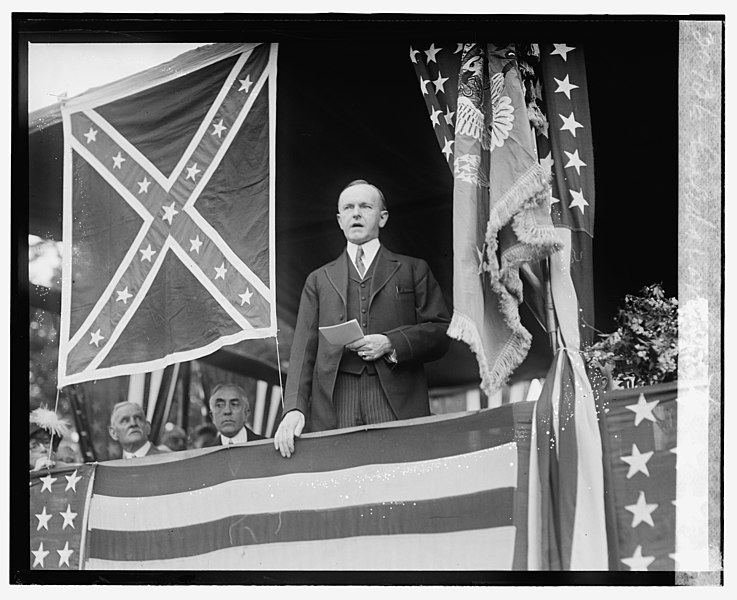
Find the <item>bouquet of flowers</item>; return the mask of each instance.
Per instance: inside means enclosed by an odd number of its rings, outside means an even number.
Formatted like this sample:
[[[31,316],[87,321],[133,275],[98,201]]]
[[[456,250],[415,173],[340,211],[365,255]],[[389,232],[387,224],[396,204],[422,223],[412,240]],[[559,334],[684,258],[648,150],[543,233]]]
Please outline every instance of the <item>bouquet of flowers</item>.
[[[666,298],[662,288],[658,283],[643,288],[638,296],[626,295],[624,308],[620,308],[616,320],[619,327],[613,333],[601,335],[601,339],[586,350],[584,354],[590,365],[601,372],[610,374],[615,383],[622,387],[634,387],[669,382],[677,379],[678,349],[678,299]]]

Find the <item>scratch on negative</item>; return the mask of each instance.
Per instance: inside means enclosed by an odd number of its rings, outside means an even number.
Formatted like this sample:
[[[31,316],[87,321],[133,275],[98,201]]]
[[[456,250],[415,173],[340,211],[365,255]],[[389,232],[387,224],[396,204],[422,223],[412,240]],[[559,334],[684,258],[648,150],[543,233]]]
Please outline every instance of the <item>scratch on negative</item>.
[[[274,533],[275,535],[278,534],[281,528],[282,524],[282,517],[281,513],[278,513],[278,520],[279,518],[278,526],[275,531]]]
[[[232,544],[234,543],[233,534],[235,528],[245,519],[245,515],[243,515],[235,522],[229,527],[229,533],[230,543]],[[246,526],[242,529],[249,532],[254,543],[258,541],[256,537],[255,534],[251,528]]]

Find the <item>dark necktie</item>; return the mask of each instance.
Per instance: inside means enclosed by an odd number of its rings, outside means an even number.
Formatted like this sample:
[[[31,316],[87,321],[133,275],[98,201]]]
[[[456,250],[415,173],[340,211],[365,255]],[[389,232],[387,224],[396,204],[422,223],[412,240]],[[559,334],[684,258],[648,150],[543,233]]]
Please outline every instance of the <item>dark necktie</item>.
[[[359,275],[363,278],[365,271],[365,266],[363,260],[364,252],[362,246],[358,246],[356,256],[356,265]]]

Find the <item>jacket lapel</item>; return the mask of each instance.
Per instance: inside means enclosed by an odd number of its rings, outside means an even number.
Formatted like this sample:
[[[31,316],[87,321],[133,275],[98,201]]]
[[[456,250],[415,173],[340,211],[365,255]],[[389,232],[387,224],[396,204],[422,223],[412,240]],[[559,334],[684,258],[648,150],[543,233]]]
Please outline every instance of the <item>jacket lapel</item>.
[[[348,268],[347,259],[348,261],[347,251],[345,251],[334,261],[325,267],[325,272],[328,279],[340,297],[344,308],[344,314],[347,309],[347,304]]]
[[[372,280],[372,288],[370,297],[369,308],[375,296],[387,283],[399,268],[400,264],[396,258],[382,246],[376,256],[376,264]]]

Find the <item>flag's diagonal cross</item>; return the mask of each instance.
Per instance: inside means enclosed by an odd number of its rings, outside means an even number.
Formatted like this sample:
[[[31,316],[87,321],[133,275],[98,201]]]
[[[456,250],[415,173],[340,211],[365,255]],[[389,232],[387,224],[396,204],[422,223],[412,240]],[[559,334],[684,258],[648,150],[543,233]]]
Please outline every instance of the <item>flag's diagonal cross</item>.
[[[269,69],[264,68],[253,88],[241,85],[244,77],[255,74],[247,72],[245,54],[237,62],[178,165],[168,179],[105,120],[92,110],[74,115],[72,147],[94,168],[138,214],[143,222],[130,248],[93,309],[70,341],[70,349],[87,355],[88,369],[99,365],[142,301],[162,263],[163,256],[168,249],[184,248],[192,260],[182,261],[239,325],[245,329],[253,327],[248,318],[260,299],[261,304],[273,302],[271,291],[243,262],[214,229],[195,209],[194,203],[214,173],[269,75]],[[100,315],[107,307],[110,318],[100,319]],[[173,252],[181,259],[183,252]]]

